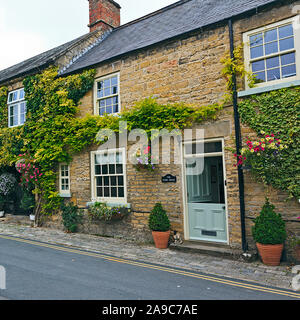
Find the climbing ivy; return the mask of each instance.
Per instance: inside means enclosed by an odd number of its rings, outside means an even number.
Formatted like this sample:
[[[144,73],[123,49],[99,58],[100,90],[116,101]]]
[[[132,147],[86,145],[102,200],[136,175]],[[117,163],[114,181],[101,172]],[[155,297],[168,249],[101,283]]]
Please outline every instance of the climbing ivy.
[[[30,159],[24,159],[24,161],[33,161],[42,173],[36,186],[34,192],[38,201],[41,214],[51,214],[59,210],[62,200],[58,193],[56,184],[58,164],[62,162],[70,163],[74,155],[93,143],[97,143],[96,138],[99,129],[110,129],[119,133],[119,121],[127,121],[129,130],[136,128],[144,129],[149,133],[151,129],[182,129],[190,125],[194,122],[200,122],[207,119],[214,119],[222,106],[215,104],[211,106],[200,107],[182,104],[159,105],[155,99],[150,98],[142,101],[131,107],[126,109],[117,116],[113,115],[97,116],[88,115],[82,118],[78,117],[80,100],[87,92],[93,88],[94,82],[95,70],[84,71],[83,73],[66,77],[58,77],[57,69],[52,67],[39,74],[27,77],[23,81],[27,106],[26,121],[24,125],[16,128],[7,128],[7,88],[1,88],[0,95],[0,168],[15,165],[23,154],[27,155]]]
[[[265,183],[279,189],[284,190],[289,192],[290,197],[300,198],[300,106],[300,87],[290,88],[277,90],[249,97],[242,100],[239,104],[239,110],[242,122],[250,127],[259,135],[261,131],[270,134],[274,134],[288,147],[280,152],[280,156],[277,160],[276,170],[272,170],[272,161],[264,162],[263,165],[254,165],[251,170],[253,174]],[[267,173],[271,171],[272,175]]]
[[[129,131],[133,129],[144,129],[150,137],[152,128],[160,130],[165,128],[171,131],[175,129],[183,129],[190,126],[194,123],[199,123],[209,119],[215,119],[218,111],[222,109],[222,105],[216,104],[205,106],[197,107],[193,105],[189,105],[182,103],[160,105],[154,98],[148,98],[137,103],[132,107],[125,110],[121,115],[120,120],[123,121],[127,121]]]
[[[250,88],[254,87],[257,80],[255,76],[252,72],[247,71],[245,67],[243,55],[243,44],[234,49],[232,58],[230,52],[227,52],[224,57],[221,58],[221,63],[223,64],[223,68],[221,72],[223,76],[226,80],[226,89],[227,93],[225,97],[227,101],[232,99],[233,87],[234,87],[233,76],[234,74],[238,80],[238,78],[247,80],[248,85]],[[239,89],[239,87],[236,88]]]
[[[242,99],[239,103],[239,111],[242,122],[254,130],[258,136],[263,132],[270,135],[275,134],[287,147],[282,150],[279,157],[276,157],[276,171],[274,168],[274,162],[263,157],[264,161],[260,161],[262,157],[256,157],[257,161],[252,167],[251,171],[253,175],[266,184],[285,191],[289,192],[289,198],[295,197],[300,198],[300,136],[299,132],[300,128],[300,87],[295,88],[291,88],[276,90]],[[222,74],[226,81],[227,92],[225,101],[231,100],[233,91],[233,75],[235,75],[237,80],[237,89],[240,89],[241,81],[246,78],[250,88],[254,87],[259,81],[252,72],[247,71],[245,67],[243,55],[243,45],[239,45],[234,51],[232,59],[229,52],[220,60],[223,64]],[[234,155],[239,159],[244,157],[238,153]]]

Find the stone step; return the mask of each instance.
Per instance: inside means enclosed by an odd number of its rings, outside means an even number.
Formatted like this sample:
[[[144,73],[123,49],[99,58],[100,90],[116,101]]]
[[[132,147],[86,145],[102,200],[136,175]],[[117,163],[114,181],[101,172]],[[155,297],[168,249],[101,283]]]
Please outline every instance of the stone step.
[[[169,247],[169,249],[173,250],[177,250],[184,251],[190,253],[194,253],[205,254],[214,256],[223,257],[234,259],[242,254],[241,250],[232,249],[230,246],[221,244],[215,244],[203,242],[189,241],[185,241],[181,244],[177,244],[171,243]]]

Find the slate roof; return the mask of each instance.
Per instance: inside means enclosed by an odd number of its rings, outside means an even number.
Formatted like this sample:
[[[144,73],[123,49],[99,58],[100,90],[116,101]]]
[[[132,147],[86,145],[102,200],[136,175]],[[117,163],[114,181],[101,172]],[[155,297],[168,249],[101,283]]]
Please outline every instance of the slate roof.
[[[63,55],[66,52],[75,45],[87,39],[91,36],[91,33],[88,33],[73,40],[43,53],[28,59],[22,62],[0,71],[0,83],[16,77],[24,75],[29,72],[33,71],[40,68],[44,68],[44,67],[54,63],[56,59]]]
[[[146,16],[121,26],[113,30],[106,38],[93,48],[88,51],[62,72],[63,76],[95,65],[130,52],[147,47],[152,45],[198,29],[212,25],[225,20],[248,12],[269,4],[280,1],[281,0],[181,0],[160,10],[154,12]],[[0,72],[0,82],[19,75],[42,66],[53,61],[80,38],[79,38],[32,58]]]
[[[273,0],[182,0],[173,4],[144,17],[114,29],[110,35],[101,43],[79,59],[61,74],[69,74],[105,61],[139,49],[144,48],[163,41],[222,21],[245,13],[258,8],[279,1]]]

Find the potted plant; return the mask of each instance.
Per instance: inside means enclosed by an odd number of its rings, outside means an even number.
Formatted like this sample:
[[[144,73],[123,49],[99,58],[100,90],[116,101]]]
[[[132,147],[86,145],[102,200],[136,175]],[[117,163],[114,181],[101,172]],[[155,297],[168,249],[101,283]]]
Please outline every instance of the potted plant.
[[[5,201],[4,195],[3,197],[0,193],[0,218],[4,217],[5,213],[4,209]]]
[[[23,209],[28,213],[31,221],[35,221],[35,216],[33,212],[35,210],[33,210],[35,206],[35,200],[33,195],[31,192],[25,191],[23,194],[23,195],[20,206]]]
[[[254,225],[252,228],[252,234],[257,246],[260,255],[264,264],[272,266],[276,266],[280,264],[280,261],[283,249],[283,244],[287,236],[285,227],[285,223],[280,214],[275,213],[275,206],[271,204],[267,198],[266,201],[261,211],[259,216],[254,220]]]
[[[151,231],[152,229],[152,234],[155,244],[156,248],[165,249],[168,247],[168,242],[170,235],[170,222],[165,210],[163,208],[161,203],[156,203],[153,209],[150,214],[148,224]]]

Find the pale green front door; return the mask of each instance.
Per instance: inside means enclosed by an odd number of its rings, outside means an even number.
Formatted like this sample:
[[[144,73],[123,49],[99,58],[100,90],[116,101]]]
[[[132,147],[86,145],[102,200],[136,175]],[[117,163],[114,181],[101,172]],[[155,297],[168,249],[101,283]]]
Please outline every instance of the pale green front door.
[[[196,240],[220,242],[227,242],[227,227],[226,216],[225,193],[225,185],[223,163],[222,146],[221,142],[214,143],[213,147],[209,142],[205,147],[204,154],[194,155],[187,154],[185,159],[186,173],[186,187],[189,235],[190,240]],[[189,170],[200,163],[202,160],[202,170]],[[210,149],[214,152],[209,152]]]

